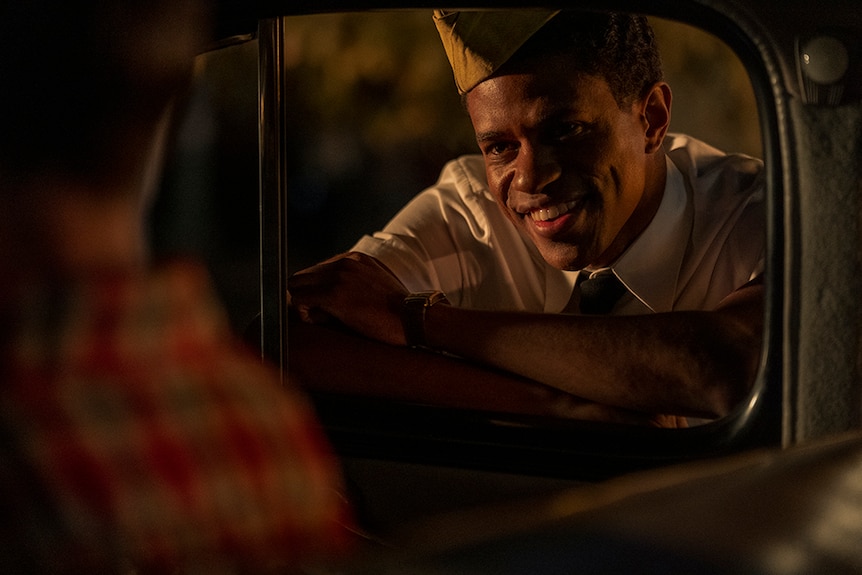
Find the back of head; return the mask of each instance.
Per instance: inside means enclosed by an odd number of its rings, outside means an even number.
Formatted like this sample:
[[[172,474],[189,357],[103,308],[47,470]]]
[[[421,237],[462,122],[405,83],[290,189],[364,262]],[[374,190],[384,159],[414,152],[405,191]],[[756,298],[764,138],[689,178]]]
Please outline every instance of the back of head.
[[[111,178],[111,172],[118,174],[138,168],[139,158],[172,94],[188,75],[195,54],[205,40],[208,26],[206,6],[199,0],[88,0],[77,2],[62,0],[29,0],[25,2],[4,2],[0,12],[0,119],[0,172],[5,177],[45,174],[84,180],[94,177]]]

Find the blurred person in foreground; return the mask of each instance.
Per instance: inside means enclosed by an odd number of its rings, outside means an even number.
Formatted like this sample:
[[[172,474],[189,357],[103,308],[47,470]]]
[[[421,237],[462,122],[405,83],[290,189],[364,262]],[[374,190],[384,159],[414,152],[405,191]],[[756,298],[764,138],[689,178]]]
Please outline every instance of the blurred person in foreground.
[[[203,268],[188,261],[157,266],[146,260],[142,212],[163,142],[171,100],[188,82],[194,57],[208,41],[209,9],[196,0],[77,2],[40,0],[6,4],[0,12],[0,241],[0,312],[2,316],[2,391],[0,395],[0,566],[4,572],[89,573],[130,572],[285,572],[347,551],[350,516],[341,496],[338,468],[303,396],[279,385],[277,375],[233,340]]]
[[[350,252],[295,274],[288,285],[292,308],[305,323],[336,323],[362,335],[394,345],[432,348],[563,391],[572,399],[567,412],[575,417],[668,426],[685,425],[688,418],[716,418],[730,413],[749,392],[758,367],[762,333],[762,279],[765,257],[762,162],[746,156],[726,154],[688,136],[668,133],[672,92],[663,78],[658,48],[647,20],[636,15],[539,10],[435,12],[434,17],[482,154],[464,156],[446,165],[436,185],[418,195],[381,232],[362,238]]]

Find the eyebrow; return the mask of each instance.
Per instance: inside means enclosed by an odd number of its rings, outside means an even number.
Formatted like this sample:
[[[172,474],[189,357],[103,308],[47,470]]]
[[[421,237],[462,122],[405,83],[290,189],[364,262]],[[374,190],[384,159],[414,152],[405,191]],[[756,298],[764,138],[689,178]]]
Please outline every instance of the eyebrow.
[[[491,141],[498,140],[504,137],[504,132],[498,131],[484,131],[486,132],[476,133],[476,141],[479,143]]]
[[[557,110],[553,110],[543,115],[536,123],[536,127],[540,129],[544,126],[554,122],[558,122],[572,115],[578,115],[578,112],[570,109],[561,108]],[[476,133],[476,140],[478,144],[507,138],[507,132],[496,130],[489,130]],[[594,118],[589,120],[571,120],[586,126],[593,126],[597,123]]]

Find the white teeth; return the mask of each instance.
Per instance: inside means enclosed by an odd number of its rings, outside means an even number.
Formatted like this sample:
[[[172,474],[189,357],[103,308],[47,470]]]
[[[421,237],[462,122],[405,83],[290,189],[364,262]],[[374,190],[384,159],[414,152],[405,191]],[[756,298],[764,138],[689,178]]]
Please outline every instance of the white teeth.
[[[572,201],[532,211],[530,215],[534,221],[547,221],[556,218],[574,208],[576,202]]]

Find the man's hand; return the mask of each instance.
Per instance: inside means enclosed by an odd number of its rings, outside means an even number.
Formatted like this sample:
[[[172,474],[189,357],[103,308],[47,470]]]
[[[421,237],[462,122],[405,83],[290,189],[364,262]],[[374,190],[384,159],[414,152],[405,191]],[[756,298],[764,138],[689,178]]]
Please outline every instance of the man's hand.
[[[290,278],[287,297],[289,304],[303,322],[317,324],[330,323],[334,320],[362,335],[394,345],[407,345],[401,318],[402,302],[408,291],[386,266],[370,256],[356,252],[348,252],[301,271]]]

